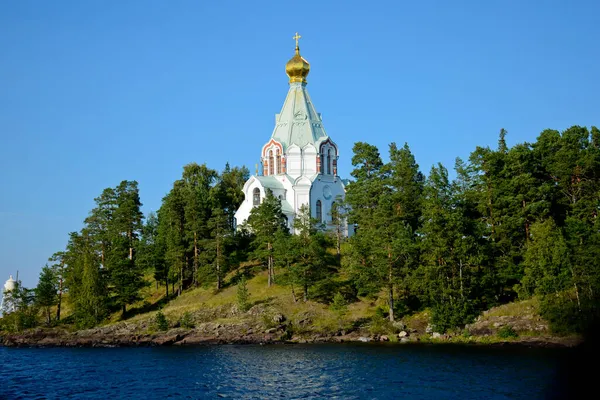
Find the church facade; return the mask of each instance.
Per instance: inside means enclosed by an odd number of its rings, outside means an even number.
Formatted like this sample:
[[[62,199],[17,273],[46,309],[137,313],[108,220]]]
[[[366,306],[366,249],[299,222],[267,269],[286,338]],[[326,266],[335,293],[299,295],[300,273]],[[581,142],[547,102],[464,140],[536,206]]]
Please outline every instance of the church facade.
[[[259,205],[266,195],[268,189],[281,201],[282,209],[288,220],[288,225],[291,231],[294,218],[303,204],[310,205],[311,215],[326,226],[331,225],[331,211],[336,199],[344,198],[345,192],[344,182],[338,175],[338,163],[339,153],[338,146],[326,133],[320,113],[316,111],[306,88],[307,83],[306,78],[310,70],[310,65],[300,54],[298,43],[299,36],[295,34],[296,43],[295,54],[286,65],[286,72],[289,78],[289,89],[281,111],[275,118],[275,126],[271,137],[262,147],[260,156],[262,173],[250,177],[243,187],[245,199],[235,214],[236,224],[243,224],[248,218],[253,207]],[[353,230],[344,226],[345,236],[351,235]]]

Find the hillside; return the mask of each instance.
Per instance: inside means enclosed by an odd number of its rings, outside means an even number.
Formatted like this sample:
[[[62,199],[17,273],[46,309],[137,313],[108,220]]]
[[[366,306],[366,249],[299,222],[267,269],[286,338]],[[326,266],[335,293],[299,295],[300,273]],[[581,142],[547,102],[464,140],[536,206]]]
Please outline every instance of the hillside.
[[[225,288],[217,292],[212,288],[198,288],[185,291],[181,296],[166,299],[163,286],[158,288],[153,284],[144,289],[145,298],[134,306],[124,321],[117,312],[104,324],[92,329],[78,330],[66,323],[53,328],[39,328],[19,334],[5,334],[1,343],[8,346],[106,346],[211,344],[238,343],[376,341],[411,343],[426,342],[480,343],[484,344],[507,343],[523,343],[533,345],[572,345],[578,342],[578,337],[555,337],[549,334],[548,325],[538,314],[538,301],[530,300],[507,304],[484,312],[475,322],[462,329],[439,334],[430,323],[428,311],[408,316],[392,323],[378,314],[378,306],[384,303],[383,299],[368,300],[363,299],[347,305],[343,311],[334,311],[331,306],[312,301],[294,301],[289,287],[277,285],[267,288],[267,272],[262,272],[247,281],[250,308],[245,313],[238,308],[237,285],[231,284],[232,276]],[[160,327],[156,320],[159,309],[166,318],[167,326]]]

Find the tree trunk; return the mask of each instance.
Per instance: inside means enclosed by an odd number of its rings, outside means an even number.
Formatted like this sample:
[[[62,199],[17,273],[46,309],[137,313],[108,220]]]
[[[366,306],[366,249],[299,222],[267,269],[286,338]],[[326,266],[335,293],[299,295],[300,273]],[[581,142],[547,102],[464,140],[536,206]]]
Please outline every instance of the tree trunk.
[[[63,285],[62,272],[59,281],[58,300],[57,305],[56,320],[59,321],[60,321],[61,307],[62,299]]]
[[[126,313],[126,304],[123,304],[122,307],[122,317],[125,317]]]
[[[221,281],[220,262],[220,245],[217,237],[217,245],[216,264],[217,284],[217,290],[220,290],[221,288]]]
[[[459,264],[459,268],[460,286],[461,299],[462,297],[464,300],[463,283],[462,266],[462,260],[460,260]]]
[[[180,296],[182,294],[183,286],[183,263],[181,263],[180,266],[180,275],[178,292],[178,296]]]
[[[293,298],[294,303],[298,302],[297,301],[297,298],[294,290],[294,286],[292,283],[291,288],[291,290]]]
[[[197,236],[197,232],[194,232],[194,256],[193,267],[194,273],[193,282],[195,288],[198,284],[197,280],[198,266],[198,251]]]
[[[390,283],[388,288],[389,298],[389,320],[392,322],[394,322],[395,318],[394,317],[394,304],[393,285],[391,284]]]
[[[390,263],[389,267],[388,276],[388,284],[389,306],[389,320],[394,323],[394,304],[393,283],[393,273],[392,266]],[[391,257],[391,254],[388,255]]]
[[[132,232],[130,231],[129,230],[128,235],[130,245],[129,250],[129,260],[133,260],[133,255],[132,236]]]
[[[272,247],[272,246],[270,242],[267,244],[269,253],[268,258],[268,287],[271,287],[273,283],[273,274],[272,267],[273,261],[271,253]]]

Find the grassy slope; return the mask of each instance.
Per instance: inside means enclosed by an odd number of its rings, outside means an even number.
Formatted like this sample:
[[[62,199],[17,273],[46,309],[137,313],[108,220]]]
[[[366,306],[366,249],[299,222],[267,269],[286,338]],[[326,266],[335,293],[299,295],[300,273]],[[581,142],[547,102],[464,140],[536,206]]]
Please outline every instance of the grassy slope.
[[[261,308],[258,313],[238,313],[230,311],[236,308],[237,300],[237,286],[230,284],[220,291],[216,291],[213,287],[201,287],[187,290],[179,297],[166,298],[164,285],[157,288],[152,278],[147,277],[149,284],[142,292],[143,300],[131,306],[127,319],[123,321],[120,313],[113,314],[103,326],[109,326],[123,322],[139,326],[145,326],[146,333],[152,324],[157,312],[160,308],[172,325],[182,317],[186,312],[192,315],[194,322],[210,322],[226,324],[233,324],[251,321],[255,324],[263,318],[262,325],[267,327],[272,314],[283,314],[294,328],[294,333],[306,336],[313,334],[334,334],[342,330],[359,327],[362,333],[388,334],[392,340],[396,339],[393,333],[399,331],[386,322],[371,320],[377,307],[383,300],[370,300],[362,299],[349,305],[346,314],[342,317],[330,310],[327,305],[311,301],[305,302],[294,302],[290,287],[278,285],[268,288],[266,272],[262,271],[247,281],[251,305]],[[521,337],[548,337],[547,330],[539,331],[523,328],[530,325],[537,326],[546,324],[539,316],[538,310],[539,305],[535,299],[512,303],[497,307],[483,313],[472,326],[481,331],[471,336],[464,332],[458,331],[449,333],[454,341],[482,342],[488,343],[500,340],[517,340],[517,338],[497,338],[497,331],[504,325],[515,326]],[[427,310],[401,319],[408,328],[425,340],[430,340],[430,335],[424,334],[429,321],[429,314]],[[67,315],[69,309],[67,304],[63,309],[63,316]],[[234,276],[229,276],[226,282],[230,283]]]

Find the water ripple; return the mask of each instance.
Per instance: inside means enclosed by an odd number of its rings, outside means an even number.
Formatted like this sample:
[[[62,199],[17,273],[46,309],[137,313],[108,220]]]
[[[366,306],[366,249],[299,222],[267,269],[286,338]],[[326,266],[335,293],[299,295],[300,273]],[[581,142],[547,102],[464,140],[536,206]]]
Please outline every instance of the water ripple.
[[[181,399],[394,399],[401,397],[415,399],[523,399],[542,398],[547,382],[551,379],[557,358],[557,351],[524,349],[515,350],[424,346],[404,346],[348,344],[334,345],[236,346],[99,349],[22,349],[0,348],[0,399],[94,399],[117,398],[140,399],[156,398]]]

